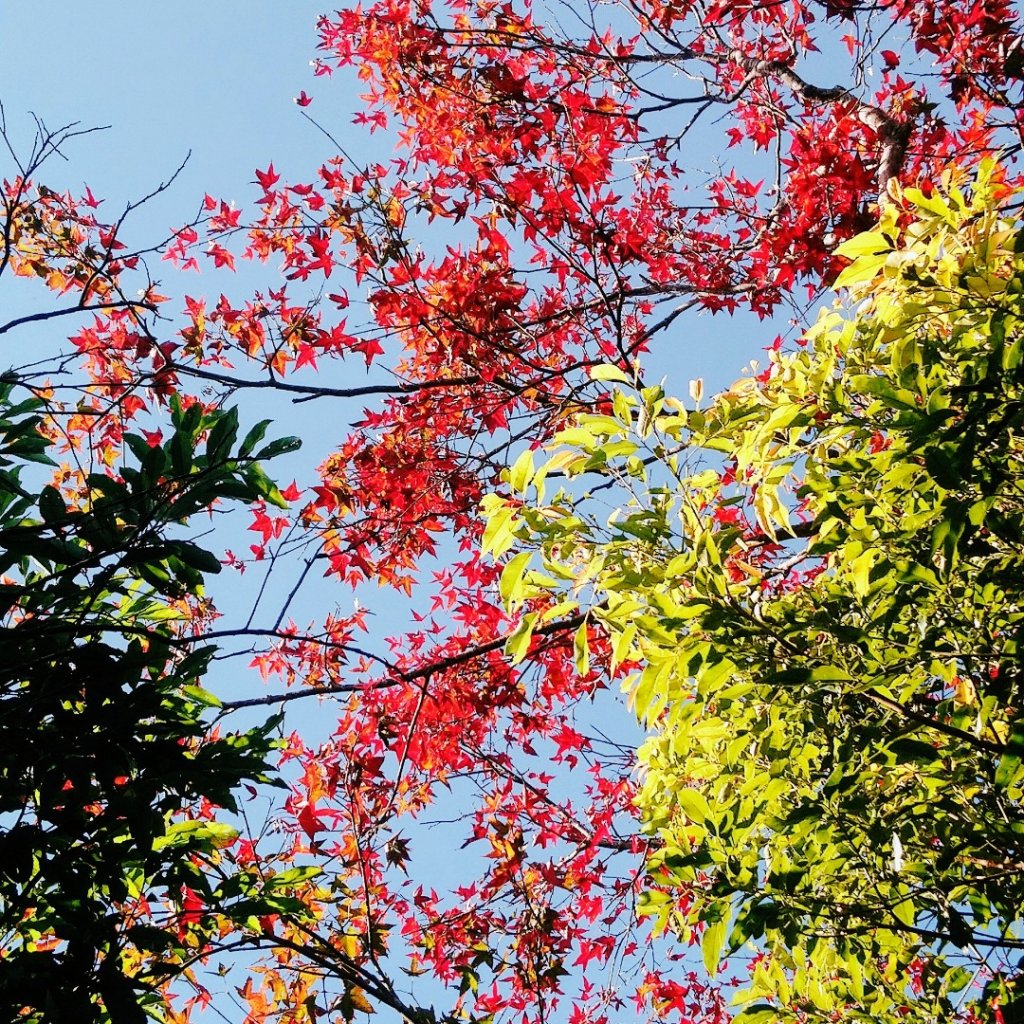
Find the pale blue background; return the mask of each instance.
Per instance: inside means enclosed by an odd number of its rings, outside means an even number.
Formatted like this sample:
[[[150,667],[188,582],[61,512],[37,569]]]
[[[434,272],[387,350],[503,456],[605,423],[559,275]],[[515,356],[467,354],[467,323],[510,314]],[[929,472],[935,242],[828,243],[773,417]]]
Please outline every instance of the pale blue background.
[[[288,173],[308,172],[326,153],[326,143],[302,117],[292,99],[303,89],[312,93],[314,82],[309,62],[315,55],[315,20],[323,5],[315,0],[181,0],[175,3],[136,3],[113,0],[34,2],[7,0],[0,7],[0,33],[5,58],[0,64],[0,94],[12,124],[25,128],[24,112],[32,110],[52,126],[78,120],[85,126],[110,123],[112,130],[77,145],[71,154],[70,179],[89,182],[97,196],[108,196],[115,204],[144,193],[174,170],[190,148],[194,154],[175,196],[178,207],[203,192],[241,194],[254,169],[272,161]],[[325,113],[322,95],[315,104]],[[338,89],[317,91],[337,95]]]
[[[86,183],[105,203],[100,214],[114,220],[126,202],[140,198],[172,173],[190,149],[193,157],[171,191],[136,215],[128,236],[131,243],[151,242],[191,218],[205,193],[244,205],[256,196],[253,171],[272,162],[286,181],[310,181],[333,148],[292,101],[303,89],[315,98],[308,110],[360,160],[386,158],[388,139],[380,133],[372,140],[350,121],[356,107],[354,75],[314,78],[309,63],[316,53],[315,21],[322,8],[320,0],[180,0],[172,3],[0,1],[0,93],[12,137],[24,152],[32,139],[31,110],[53,128],[78,120],[83,127],[110,124],[110,130],[78,140],[67,149],[68,162],[52,161],[42,178],[51,186],[79,191]],[[670,375],[669,386],[685,396],[688,378],[706,376],[709,389],[730,381],[779,329],[752,319],[683,317],[657,344],[656,372]],[[271,436],[297,432],[308,440],[304,452],[286,470],[275,464],[271,470],[284,484],[316,462],[358,416],[358,407],[321,402],[295,407],[282,397],[250,396],[242,402],[244,419],[275,417]],[[431,883],[442,889],[448,874],[464,870],[474,848],[452,857],[442,829],[430,838],[411,833],[420,857],[435,845],[437,871]],[[301,701],[290,706],[289,725],[308,735],[331,729],[331,708]],[[220,667],[219,692],[251,695],[264,689],[241,659]],[[370,587],[379,633],[400,633],[405,604]],[[346,587],[320,582],[306,591],[306,609],[351,605],[354,594]],[[278,280],[268,268],[245,268],[229,288],[240,299],[253,287],[273,287]],[[171,293],[216,294],[222,284],[206,274],[174,283]],[[259,578],[254,570],[243,579],[225,580],[236,589],[220,604],[249,601]],[[43,335],[24,332],[4,340],[8,346],[44,344]],[[0,290],[0,322],[10,317],[11,292]],[[0,365],[22,362],[25,353],[0,349]],[[279,599],[294,578],[283,574],[272,582]],[[256,535],[228,541],[243,552]],[[0,176],[11,172],[5,154],[0,154]],[[20,285],[13,290],[15,305],[25,294]],[[623,709],[621,727],[629,728],[629,716]],[[383,1023],[393,1016],[386,1012],[375,1018]],[[358,365],[346,373],[363,375]],[[166,264],[160,276],[173,276]]]

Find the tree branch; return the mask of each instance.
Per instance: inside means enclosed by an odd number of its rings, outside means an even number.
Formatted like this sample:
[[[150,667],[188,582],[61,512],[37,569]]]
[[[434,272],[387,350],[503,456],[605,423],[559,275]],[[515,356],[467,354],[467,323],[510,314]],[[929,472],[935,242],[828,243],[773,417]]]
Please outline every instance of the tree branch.
[[[311,687],[223,703],[222,712],[244,708],[284,703],[312,696],[322,696],[345,693],[357,693],[367,689],[381,689],[427,679],[434,675],[474,660],[504,647],[508,637],[503,636],[411,670],[397,671],[390,677],[366,684],[352,683],[342,683]],[[544,636],[575,629],[586,619],[588,613],[579,613],[573,616],[543,625],[534,630],[534,635]]]
[[[157,312],[157,307],[149,302],[126,300],[120,301],[81,305],[27,315],[13,319],[0,326],[0,335],[8,332],[27,323],[45,321],[59,317],[101,310],[122,308],[143,309],[152,313]]]

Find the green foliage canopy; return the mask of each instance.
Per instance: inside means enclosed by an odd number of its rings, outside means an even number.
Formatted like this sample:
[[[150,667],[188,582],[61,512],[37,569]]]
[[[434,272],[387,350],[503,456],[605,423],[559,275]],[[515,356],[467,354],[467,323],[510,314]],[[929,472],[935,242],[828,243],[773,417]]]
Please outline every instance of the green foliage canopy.
[[[261,423],[239,443],[237,414],[172,403],[172,436],[162,445],[131,434],[123,439],[132,456],[114,475],[95,473],[86,478],[90,493],[76,504],[51,485],[37,491],[23,477],[30,464],[48,464],[51,443],[41,430],[46,407],[35,398],[16,402],[16,379],[0,385],[0,908],[0,1015],[9,1020],[144,1021],[164,1003],[156,990],[216,934],[213,912],[237,921],[282,909],[243,871],[232,871],[220,856],[238,833],[213,815],[214,808],[237,810],[234,791],[244,780],[269,782],[267,756],[275,744],[271,723],[239,733],[213,736],[204,717],[218,700],[201,686],[215,647],[182,633],[186,601],[202,596],[204,575],[221,569],[216,557],[190,539],[190,520],[220,501],[283,501],[257,460],[295,446],[290,438],[253,453],[267,426]],[[168,899],[168,917],[153,920],[143,908]],[[185,805],[207,811],[184,820],[176,816]]]
[[[934,1021],[1011,1012],[1024,948],[1024,726],[1020,643],[1024,621],[1024,221],[989,163],[965,194],[951,179],[942,194],[907,190],[889,202],[879,226],[839,249],[853,261],[836,282],[847,291],[792,351],[772,351],[766,371],[742,379],[701,408],[699,384],[689,406],[606,366],[597,375],[618,384],[601,415],[585,415],[556,437],[542,465],[526,452],[507,473],[512,497],[489,496],[485,545],[498,556],[513,550],[501,578],[504,599],[524,613],[509,650],[522,657],[538,623],[582,608],[605,634],[649,738],[641,750],[640,806],[659,843],[645,902],[660,924],[700,942],[709,971],[733,954],[755,954],[737,1003],[741,1020]],[[580,480],[549,498],[550,480],[558,475]],[[586,625],[576,639],[581,668],[589,657]],[[607,519],[596,506],[611,493],[622,499]]]

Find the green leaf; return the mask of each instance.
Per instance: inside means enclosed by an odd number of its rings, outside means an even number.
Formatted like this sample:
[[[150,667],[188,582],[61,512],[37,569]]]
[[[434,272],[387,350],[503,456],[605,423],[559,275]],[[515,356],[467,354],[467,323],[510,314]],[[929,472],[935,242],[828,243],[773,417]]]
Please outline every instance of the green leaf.
[[[973,972],[961,966],[955,966],[946,973],[945,980],[947,992],[953,994],[964,990],[970,984],[974,977]]]
[[[510,488],[514,494],[524,493],[528,484],[535,474],[533,451],[528,449],[521,453],[508,472],[508,480]]]
[[[130,450],[140,464],[144,465],[151,452],[151,446],[142,436],[133,434],[126,434],[123,439],[124,443]]]
[[[233,407],[219,414],[207,437],[206,448],[207,456],[212,463],[218,463],[228,459],[236,439],[239,427],[239,419],[237,409]]]
[[[289,436],[272,441],[257,452],[255,458],[259,460],[264,460],[269,459],[297,451],[302,447],[302,441],[299,437]]]
[[[746,1007],[732,1019],[732,1024],[776,1024],[783,1019],[778,1009],[766,1003],[757,1003]]]
[[[244,478],[254,489],[258,497],[262,498],[274,506],[284,509],[289,508],[289,504],[280,491],[276,484],[257,463],[247,466],[244,472]]]
[[[264,888],[272,890],[293,888],[315,878],[321,877],[324,873],[323,869],[314,865],[306,865],[286,869],[267,878],[264,883]]]
[[[206,823],[205,834],[210,837],[215,848],[225,848],[233,844],[239,835],[239,831],[234,827],[222,822],[211,821]]]
[[[898,921],[910,927],[914,926],[917,916],[916,908],[914,902],[910,899],[904,899],[895,904],[892,909],[892,913],[896,917]]]
[[[168,446],[171,459],[171,464],[174,474],[180,478],[188,476],[192,470],[194,450],[194,439],[189,433],[179,430],[171,439]]]
[[[506,641],[505,649],[513,666],[519,663],[526,657],[529,650],[533,634],[533,629],[537,616],[537,612],[529,612],[523,616],[516,628]]]
[[[717,974],[728,928],[728,919],[724,917],[706,924],[701,939],[701,948],[703,960],[706,969],[711,976]]]
[[[588,624],[584,620],[576,630],[574,636],[574,662],[577,673],[581,676],[587,676],[590,670],[590,650],[588,636]]]
[[[608,381],[628,384],[631,383],[631,378],[620,368],[612,364],[605,363],[590,367],[589,373],[592,380],[601,381]]]
[[[484,505],[483,509],[487,519],[482,539],[482,550],[496,558],[500,557],[514,544],[514,531],[516,524],[515,509],[504,503],[495,495],[486,496],[494,500]]]
[[[60,523],[66,521],[68,517],[67,506],[59,491],[54,486],[46,485],[40,493],[39,502],[39,510],[45,522],[50,523]]]
[[[1022,760],[1024,760],[1024,719],[1019,719],[1013,723],[1011,734],[1004,751],[997,763],[995,774],[995,784],[1010,795],[1014,799],[1020,799],[1024,785],[1024,777],[1022,777]]]
[[[866,256],[875,256],[887,254],[892,250],[892,243],[886,235],[878,231],[869,231],[858,234],[835,248],[834,254],[851,260],[856,260]]]
[[[216,695],[205,689],[199,686],[193,685],[187,685],[183,687],[183,692],[205,706],[214,707],[218,708],[223,706],[221,701]]]
[[[674,795],[679,808],[689,820],[697,824],[704,824],[710,814],[710,807],[707,800],[702,793],[694,789],[688,788],[682,788]]]
[[[508,609],[514,609],[522,602],[524,593],[523,578],[526,570],[532,558],[532,553],[528,551],[515,555],[502,569],[499,584],[499,592]]]
[[[262,420],[253,426],[245,436],[239,448],[238,454],[240,458],[244,458],[249,457],[264,437],[272,421],[270,420]]]
[[[239,835],[238,830],[228,825],[222,823],[198,820],[189,820],[175,823],[168,827],[164,835],[156,838],[153,843],[154,851],[161,852],[171,849],[219,849],[230,845]]]
[[[187,565],[204,573],[217,574],[221,572],[223,567],[221,562],[215,555],[193,543],[185,541],[173,541],[167,547],[183,562]]]
[[[819,682],[840,682],[849,681],[853,679],[850,673],[839,666],[829,664],[818,666],[814,668],[807,674],[807,678],[812,681]]]

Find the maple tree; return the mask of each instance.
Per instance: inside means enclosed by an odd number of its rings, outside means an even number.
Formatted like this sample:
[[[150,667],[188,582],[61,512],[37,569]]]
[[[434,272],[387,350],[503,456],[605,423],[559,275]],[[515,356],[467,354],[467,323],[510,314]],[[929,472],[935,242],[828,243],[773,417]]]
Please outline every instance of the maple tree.
[[[268,165],[247,208],[205,196],[200,217],[148,251],[126,242],[131,216],[106,218],[98,199],[45,186],[45,156],[70,140],[51,133],[3,181],[0,274],[45,284],[53,304],[0,325],[11,340],[43,327],[56,339],[52,360],[27,359],[14,371],[46,401],[68,497],[91,471],[117,473],[125,433],[147,431],[160,444],[172,395],[212,413],[229,394],[243,409],[268,395],[324,408],[320,467],[281,493],[290,508],[256,507],[248,541],[226,540],[225,561],[258,593],[283,595],[239,615],[205,602],[188,628],[230,642],[270,685],[222,702],[222,719],[277,705],[286,713],[280,769],[291,793],[218,856],[264,877],[316,866],[299,893],[304,907],[265,922],[261,943],[275,952],[221,985],[254,1020],[298,1020],[383,1006],[413,1022],[461,1016],[597,1022],[627,1011],[673,1019],[725,1019],[727,1000],[696,969],[685,945],[653,940],[634,914],[650,848],[635,826],[632,736],[607,734],[618,715],[606,638],[575,615],[556,613],[536,629],[522,660],[512,665],[504,648],[525,636],[496,593],[499,570],[480,555],[480,501],[517,450],[541,443],[580,411],[608,410],[610,388],[588,371],[609,362],[632,375],[659,343],[678,338],[689,313],[751,311],[760,317],[795,315],[839,272],[836,246],[874,221],[879,196],[894,177],[928,191],[951,160],[968,167],[993,150],[1016,154],[1022,59],[1017,13],[1008,2],[655,3],[629,0],[550,16],[521,4],[377,2],[322,17],[317,86],[297,99],[310,115],[330,76],[362,84],[361,125],[393,134],[400,147],[390,162],[363,167],[342,151],[303,180],[286,182]],[[168,1019],[185,1020],[218,983],[216,943],[169,1000]],[[294,711],[318,701],[335,724],[326,740],[294,731]],[[382,627],[395,618],[369,584],[408,598],[410,626]],[[247,294],[227,276],[245,261],[269,283]],[[453,881],[430,848],[466,845]],[[223,945],[236,925],[213,915]],[[187,275],[202,267],[218,287]],[[590,664],[576,665],[585,638]]]
[[[566,611],[584,610],[606,633],[639,715],[654,733],[641,749],[642,785],[637,799],[647,830],[658,837],[646,910],[685,938],[699,934],[706,966],[714,974],[723,955],[751,956],[749,985],[735,997],[742,1023],[806,1020],[1013,1020],[1019,1017],[1024,768],[1018,648],[1024,609],[1020,570],[1022,278],[1020,192],[1006,189],[994,164],[983,163],[967,195],[951,183],[947,194],[895,189],[880,226],[838,248],[854,261],[838,278],[850,291],[788,352],[772,351],[767,370],[689,407],[655,386],[634,391],[615,366],[594,372],[620,382],[609,414],[587,414],[553,439],[546,462],[526,453],[510,471],[511,497],[489,496],[492,547],[517,551],[502,573],[501,590],[510,608],[547,598]],[[586,493],[550,489],[552,476],[589,476],[618,490],[622,503],[606,518]],[[524,636],[543,618],[526,614]],[[577,658],[587,657],[582,626]]]

